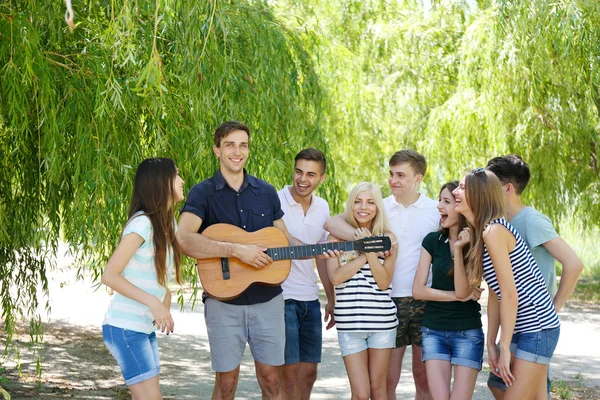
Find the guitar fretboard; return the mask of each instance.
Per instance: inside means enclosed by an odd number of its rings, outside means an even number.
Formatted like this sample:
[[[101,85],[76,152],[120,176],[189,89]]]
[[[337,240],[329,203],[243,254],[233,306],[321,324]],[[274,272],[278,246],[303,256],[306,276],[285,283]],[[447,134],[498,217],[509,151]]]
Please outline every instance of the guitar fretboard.
[[[275,261],[285,259],[297,259],[317,256],[322,254],[328,250],[335,250],[350,251],[354,250],[354,242],[332,242],[320,244],[293,246],[274,248],[267,249],[266,254],[270,256]]]

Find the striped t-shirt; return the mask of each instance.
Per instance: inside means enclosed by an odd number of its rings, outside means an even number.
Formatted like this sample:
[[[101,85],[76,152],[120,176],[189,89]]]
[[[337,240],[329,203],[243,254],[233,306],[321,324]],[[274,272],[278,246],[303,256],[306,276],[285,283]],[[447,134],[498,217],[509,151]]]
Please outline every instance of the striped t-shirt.
[[[515,248],[509,254],[518,296],[518,307],[514,333],[520,333],[535,332],[560,326],[560,323],[540,270],[527,246],[519,234],[503,217],[492,221],[488,224],[501,224],[515,236],[516,240]],[[501,294],[495,271],[486,246],[484,244],[483,275],[490,289],[494,291],[501,301]]]
[[[369,264],[365,263],[353,277],[341,284],[335,287],[336,299],[334,314],[337,331],[367,332],[380,331],[388,331],[396,329],[398,322],[396,314],[396,307],[391,297],[391,286],[384,290],[379,288],[371,272]],[[343,265],[357,257],[357,252],[345,252],[340,260]]]
[[[166,289],[158,284],[154,258],[153,228],[150,219],[140,211],[129,220],[123,232],[122,237],[132,233],[137,234],[144,239],[144,243],[138,248],[122,272],[122,276],[135,286],[155,296],[162,302],[166,293]],[[105,316],[103,323],[120,328],[149,334],[156,329],[153,323],[154,319],[149,307],[115,292]],[[167,270],[167,282],[173,271],[174,260],[172,251],[169,249],[166,256]]]

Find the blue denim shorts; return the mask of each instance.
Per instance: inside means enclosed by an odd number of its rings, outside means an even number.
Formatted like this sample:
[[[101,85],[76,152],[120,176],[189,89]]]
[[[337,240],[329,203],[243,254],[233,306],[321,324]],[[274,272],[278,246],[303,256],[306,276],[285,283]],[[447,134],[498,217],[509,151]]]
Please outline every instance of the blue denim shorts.
[[[294,364],[299,362],[314,363],[321,363],[322,339],[322,325],[320,305],[319,300],[309,301],[300,301],[288,298],[285,302],[285,330],[286,334],[285,343],[285,364]]]
[[[441,331],[422,327],[422,339],[423,343],[422,360],[424,362],[431,360],[442,360],[452,362],[450,364],[468,367],[480,371],[482,367],[484,347],[484,334],[482,328],[460,331]]]
[[[560,334],[560,327],[546,329],[541,331],[528,333],[514,333],[512,339],[510,349],[514,354],[516,358],[540,364],[544,364],[548,365],[557,345]]]
[[[109,325],[103,325],[102,328],[104,343],[110,352],[117,361],[121,370],[127,386],[130,386],[152,378],[160,374],[160,366],[158,345],[155,333],[147,334],[120,328]]]
[[[395,330],[380,332],[342,332],[338,331],[338,340],[342,357],[358,353],[369,348],[378,349],[391,349],[395,348],[396,336],[396,328]]]
[[[550,394],[551,382],[549,375],[549,363],[557,344],[560,334],[560,327],[544,330],[538,332],[514,334],[511,343],[510,348],[511,352],[515,353],[515,357],[519,358],[523,360],[548,365],[547,384],[547,390]],[[502,390],[506,390],[506,385],[501,378],[490,372],[488,378],[488,386],[498,388]]]

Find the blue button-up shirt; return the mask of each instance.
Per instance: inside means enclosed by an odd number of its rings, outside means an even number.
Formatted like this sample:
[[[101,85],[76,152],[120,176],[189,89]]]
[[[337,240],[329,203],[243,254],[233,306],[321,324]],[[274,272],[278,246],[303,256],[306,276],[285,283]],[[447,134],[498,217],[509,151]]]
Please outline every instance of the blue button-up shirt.
[[[237,226],[249,232],[253,232],[263,228],[273,226],[273,221],[280,219],[285,215],[281,208],[280,200],[273,186],[266,182],[248,174],[244,171],[244,181],[238,192],[228,185],[219,169],[214,176],[194,186],[190,191],[181,212],[191,212],[203,220],[198,233],[202,233],[209,226],[219,223],[225,223]],[[282,292],[281,287],[256,284],[248,288],[241,296],[225,302],[233,304],[244,305],[267,302]]]

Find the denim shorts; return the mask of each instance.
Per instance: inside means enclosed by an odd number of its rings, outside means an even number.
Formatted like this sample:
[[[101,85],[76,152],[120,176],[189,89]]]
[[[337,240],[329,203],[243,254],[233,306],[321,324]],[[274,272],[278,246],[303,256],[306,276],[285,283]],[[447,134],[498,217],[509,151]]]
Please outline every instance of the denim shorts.
[[[150,379],[160,374],[160,366],[158,346],[155,332],[148,334],[120,328],[109,325],[103,325],[102,330],[104,342],[109,351],[117,361],[121,370],[127,387]]]
[[[299,362],[314,363],[321,363],[322,339],[322,325],[320,305],[319,300],[309,301],[299,301],[292,299],[287,299],[285,302],[285,330],[286,334],[285,343],[285,364],[294,364]]]
[[[556,347],[560,334],[560,327],[529,333],[518,333],[514,334],[511,342],[510,349],[517,358],[527,361],[548,365]],[[502,390],[506,390],[506,385],[501,378],[490,372],[488,379],[488,386],[498,388]],[[549,376],[549,369],[548,367],[547,384],[548,393],[550,392],[551,382]]]
[[[248,342],[254,360],[270,366],[280,366],[284,364],[285,336],[284,297],[280,294],[267,302],[248,305],[238,305],[226,303],[210,298],[206,299],[204,313],[208,334],[210,348],[212,369],[217,372],[226,372],[234,370],[239,366]]]
[[[422,360],[424,362],[431,360],[441,360],[448,361],[452,364],[472,368],[480,371],[482,367],[484,347],[484,334],[482,328],[460,331],[441,331],[422,327],[422,339],[423,343]]]
[[[343,332],[338,331],[338,340],[342,357],[358,353],[369,348],[378,349],[391,349],[395,348],[396,334],[396,328],[395,330],[380,332]]]

